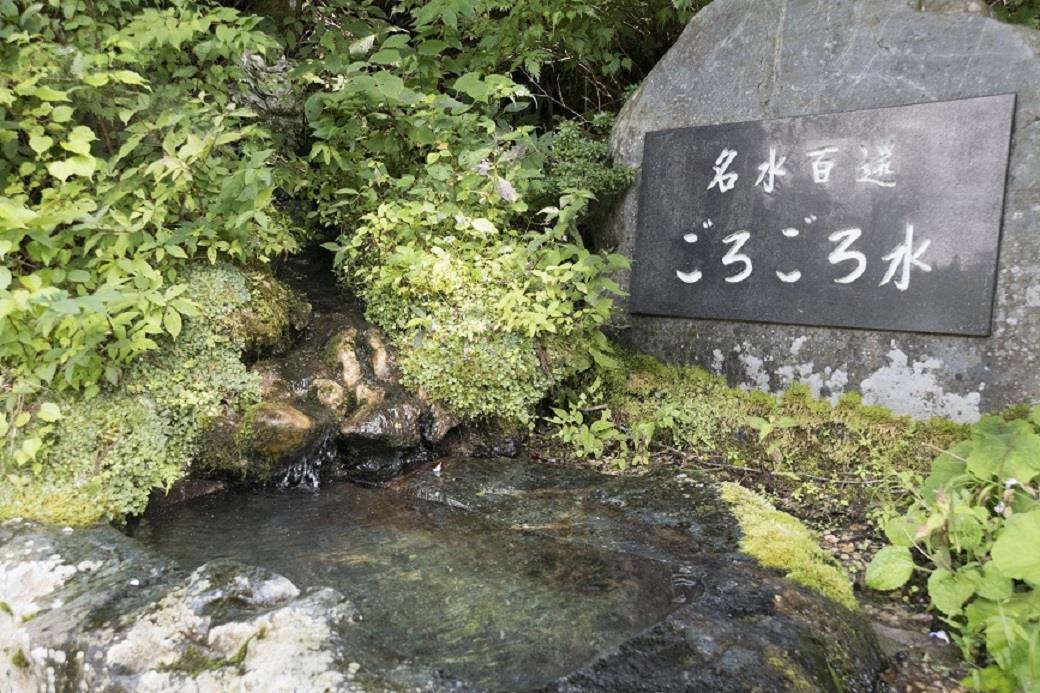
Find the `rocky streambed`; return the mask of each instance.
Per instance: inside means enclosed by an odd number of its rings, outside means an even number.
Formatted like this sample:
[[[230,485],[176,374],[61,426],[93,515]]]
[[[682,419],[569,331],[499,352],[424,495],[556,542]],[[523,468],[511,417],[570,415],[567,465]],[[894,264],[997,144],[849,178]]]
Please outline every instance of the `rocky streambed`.
[[[66,530],[17,521],[0,526],[0,647],[12,654],[0,662],[0,680],[13,690],[567,690],[873,690],[883,662],[869,628],[854,613],[764,568],[738,550],[739,526],[711,486],[670,472],[635,479],[514,460],[447,459],[427,465],[381,489],[336,483],[318,492],[226,492],[163,508],[146,516],[132,539],[108,527]]]

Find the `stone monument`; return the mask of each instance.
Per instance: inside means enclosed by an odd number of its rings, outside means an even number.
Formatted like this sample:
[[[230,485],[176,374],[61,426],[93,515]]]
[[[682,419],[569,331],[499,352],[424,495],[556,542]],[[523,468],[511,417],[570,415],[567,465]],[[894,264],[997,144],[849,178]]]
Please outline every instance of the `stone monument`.
[[[999,23],[976,1],[715,0],[698,14],[621,111],[611,139],[616,161],[642,170],[596,241],[634,258],[633,272],[621,282],[631,291],[629,323],[617,337],[631,348],[725,374],[731,383],[776,391],[800,381],[825,398],[856,390],[867,400],[919,418],[939,415],[965,422],[1014,404],[1040,401],[1040,31]]]

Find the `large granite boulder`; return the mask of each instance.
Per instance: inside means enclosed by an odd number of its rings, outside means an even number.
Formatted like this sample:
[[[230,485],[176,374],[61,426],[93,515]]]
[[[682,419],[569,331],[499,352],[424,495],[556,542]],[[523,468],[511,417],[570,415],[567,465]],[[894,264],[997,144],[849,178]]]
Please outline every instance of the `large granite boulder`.
[[[1040,273],[1040,129],[1035,125],[1040,108],[1040,33],[991,19],[984,4],[972,1],[844,0],[715,0],[694,18],[676,44],[647,77],[620,114],[613,133],[613,152],[618,163],[640,167],[644,133],[672,128],[870,108],[1014,92],[1018,97],[1007,191],[992,336],[985,338],[666,318],[632,315],[630,327],[618,336],[630,346],[669,360],[694,363],[724,374],[733,382],[776,391],[800,380],[825,397],[858,390],[867,401],[920,417],[942,415],[964,422],[1012,404],[1040,399]],[[638,180],[615,209],[611,222],[599,232],[598,244],[632,256],[639,191]]]

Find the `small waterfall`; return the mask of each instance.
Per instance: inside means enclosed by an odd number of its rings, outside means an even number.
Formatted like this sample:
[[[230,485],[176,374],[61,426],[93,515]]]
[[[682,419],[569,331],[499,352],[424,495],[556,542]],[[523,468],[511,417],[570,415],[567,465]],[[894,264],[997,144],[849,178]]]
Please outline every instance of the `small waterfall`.
[[[322,435],[319,443],[301,455],[300,459],[287,468],[283,476],[277,483],[277,489],[300,489],[316,491],[321,487],[321,470],[325,464],[334,460],[338,454],[338,448],[335,429],[331,428]]]

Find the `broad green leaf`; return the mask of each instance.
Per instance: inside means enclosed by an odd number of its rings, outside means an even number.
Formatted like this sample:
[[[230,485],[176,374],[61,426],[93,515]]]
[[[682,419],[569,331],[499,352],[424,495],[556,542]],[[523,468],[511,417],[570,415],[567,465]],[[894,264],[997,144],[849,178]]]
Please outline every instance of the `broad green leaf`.
[[[487,99],[488,93],[488,89],[479,72],[469,72],[458,78],[453,85],[453,89],[467,95],[475,101],[483,101]]]
[[[64,182],[71,176],[91,177],[95,171],[96,165],[96,161],[92,156],[76,155],[63,161],[55,161],[47,164],[48,171],[56,178]]]
[[[37,413],[38,418],[46,422],[54,422],[59,420],[63,417],[59,406],[52,402],[44,402],[40,407]]]
[[[67,92],[62,91],[58,91],[46,85],[42,85],[34,88],[31,93],[38,98],[45,101],[68,101]]]
[[[1027,513],[1014,515],[1008,519],[1003,530],[991,549],[992,561],[1002,574],[1010,578],[1023,580],[1040,587],[1040,513],[1038,509]]]
[[[8,286],[10,286],[12,279],[12,275],[9,269],[5,266],[0,265],[0,291],[6,290]]]
[[[867,569],[865,579],[867,585],[876,590],[886,591],[895,589],[906,583],[912,574],[914,565],[910,551],[907,547],[895,546],[890,546],[882,549],[875,555]]]
[[[74,112],[72,108],[61,104],[53,109],[50,116],[53,121],[57,123],[62,123],[67,122],[71,119]]]
[[[481,233],[490,235],[498,233],[498,231],[494,224],[486,218],[476,218],[471,222],[474,229]]]
[[[53,145],[54,141],[51,137],[37,135],[29,138],[29,147],[37,154],[41,154],[49,149]]]
[[[964,605],[974,593],[979,579],[978,573],[965,570],[954,573],[947,570],[937,569],[930,576],[928,582],[928,590],[932,603],[941,611],[948,616],[954,616],[960,614]]]
[[[1002,574],[993,561],[988,561],[983,568],[982,574],[976,589],[980,597],[996,601],[1007,599],[1011,597],[1013,592],[1013,581]]]
[[[967,458],[967,470],[981,479],[994,479],[1002,481],[1012,478],[1024,483],[1029,481],[1040,473],[1040,436],[1035,433],[1031,425],[1023,420],[994,423],[988,421],[984,432],[976,440],[976,445]]]
[[[353,56],[361,56],[366,54],[370,51],[374,44],[376,37],[373,33],[360,39],[356,40],[349,45],[349,53]]]
[[[181,315],[175,310],[169,309],[164,312],[163,324],[168,333],[175,338],[179,336],[182,326]]]
[[[37,213],[18,202],[7,198],[0,197],[0,221],[4,228],[15,229],[23,229],[38,216]]]

